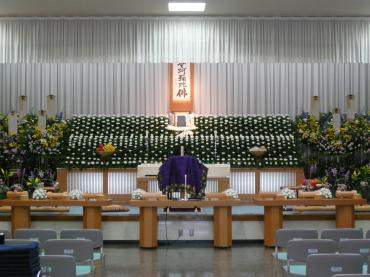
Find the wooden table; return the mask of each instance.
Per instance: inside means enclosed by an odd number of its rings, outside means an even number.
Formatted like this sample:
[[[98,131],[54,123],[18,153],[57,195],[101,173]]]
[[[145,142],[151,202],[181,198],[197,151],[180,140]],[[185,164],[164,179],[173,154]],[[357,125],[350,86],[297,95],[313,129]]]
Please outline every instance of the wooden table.
[[[113,202],[110,200],[96,200],[92,201],[84,200],[22,200],[15,200],[8,199],[0,201],[0,206],[11,206],[11,223],[12,233],[14,234],[16,229],[26,228],[30,228],[30,206],[83,206],[83,228],[88,229],[101,229],[101,207],[109,205]]]
[[[366,199],[297,199],[275,200],[270,200],[258,198],[254,198],[254,205],[264,206],[264,246],[275,246],[275,236],[276,230],[283,227],[283,206],[323,206],[330,205],[335,206],[336,212],[336,228],[354,228],[354,205],[361,205],[366,203]]]
[[[232,247],[232,215],[231,210],[232,206],[246,205],[241,200],[213,200],[191,201],[157,200],[159,201],[141,200],[131,200],[128,205],[140,207],[140,214],[139,218],[140,224],[140,238],[139,245],[143,248],[154,248],[158,246],[157,236],[158,238],[158,217],[157,208],[176,207],[190,208],[193,207],[210,207],[214,209],[213,221],[213,225],[214,247]]]

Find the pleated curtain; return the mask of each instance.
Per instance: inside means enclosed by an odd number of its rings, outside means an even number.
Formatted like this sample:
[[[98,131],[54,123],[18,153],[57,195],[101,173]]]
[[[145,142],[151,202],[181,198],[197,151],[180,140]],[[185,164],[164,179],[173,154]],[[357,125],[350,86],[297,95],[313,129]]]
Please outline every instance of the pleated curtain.
[[[320,110],[326,112],[338,107],[345,112],[345,96],[349,94],[355,95],[355,107],[358,112],[366,113],[370,107],[370,64],[357,63],[220,63],[194,64],[194,112],[198,114],[288,114],[293,117],[303,111],[309,111],[311,95],[320,95]],[[74,114],[140,114],[153,115],[166,114],[168,110],[169,86],[169,64],[143,63],[102,63],[34,64],[0,64],[0,111],[5,113],[16,109],[17,95],[28,95],[28,110],[35,112],[46,107],[46,95],[56,94],[58,111],[63,112],[66,117],[70,117]]]
[[[370,59],[370,18],[338,18],[334,17],[288,18],[182,17],[136,17],[38,18],[0,18],[0,63],[166,63],[177,62],[210,63],[301,62],[318,63],[331,62],[354,63],[368,63]]]

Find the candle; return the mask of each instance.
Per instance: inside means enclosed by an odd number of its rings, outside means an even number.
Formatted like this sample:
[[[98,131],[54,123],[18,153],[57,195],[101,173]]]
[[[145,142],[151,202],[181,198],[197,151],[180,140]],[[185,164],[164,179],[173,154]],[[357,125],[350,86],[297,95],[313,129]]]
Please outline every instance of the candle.
[[[8,114],[8,130],[9,134],[15,134],[16,136],[17,132],[18,116],[14,111],[13,111],[12,112]]]
[[[55,96],[53,95],[48,95],[47,98],[47,113],[48,117],[55,117],[57,113],[56,109]]]
[[[335,108],[337,109],[334,109],[333,117],[332,120],[333,126],[338,132],[341,125],[341,121],[339,108]]]
[[[346,96],[346,104],[347,120],[351,121],[354,120],[355,116],[354,101],[353,102],[354,96],[355,95],[351,94]]]
[[[27,114],[27,97],[25,95],[21,95],[20,97],[19,95],[18,102],[18,109],[19,117],[22,118]]]
[[[185,196],[184,194],[185,200],[188,200],[187,191],[187,175],[186,174],[184,175],[185,179],[184,177],[185,181],[185,186],[184,184],[185,188],[184,192]]]
[[[317,121],[318,120],[320,116],[319,105],[319,96],[313,96],[311,102],[311,113],[314,117]]]
[[[184,156],[184,146],[182,146],[180,147],[181,156]],[[186,176],[186,175],[185,175]],[[186,177],[185,177],[186,178]]]
[[[44,130],[46,127],[46,114],[44,110],[40,110],[38,116],[38,127],[42,130]]]

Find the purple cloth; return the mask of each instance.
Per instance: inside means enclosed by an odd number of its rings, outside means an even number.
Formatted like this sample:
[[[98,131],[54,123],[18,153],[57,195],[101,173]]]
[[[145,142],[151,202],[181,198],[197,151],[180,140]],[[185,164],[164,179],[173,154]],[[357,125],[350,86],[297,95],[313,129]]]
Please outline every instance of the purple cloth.
[[[204,165],[199,162],[198,159],[192,156],[185,155],[183,156],[170,156],[163,164],[160,168],[159,174],[160,176],[159,181],[160,179],[159,188],[163,191],[170,186],[173,185],[185,184],[185,173],[187,177],[186,183],[194,188],[196,193],[200,192],[202,188],[202,176],[207,169]]]

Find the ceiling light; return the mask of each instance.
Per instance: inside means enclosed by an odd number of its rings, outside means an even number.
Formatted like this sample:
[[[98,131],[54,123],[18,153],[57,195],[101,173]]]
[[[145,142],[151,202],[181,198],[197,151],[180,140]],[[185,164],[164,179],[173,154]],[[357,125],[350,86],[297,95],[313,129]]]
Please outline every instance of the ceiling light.
[[[170,12],[204,12],[206,4],[205,2],[169,2],[168,4],[168,8]]]

